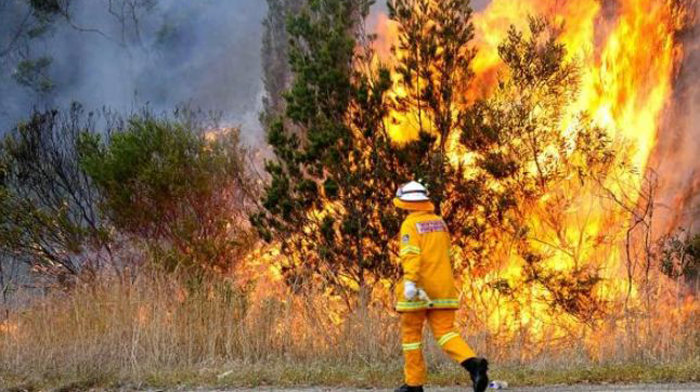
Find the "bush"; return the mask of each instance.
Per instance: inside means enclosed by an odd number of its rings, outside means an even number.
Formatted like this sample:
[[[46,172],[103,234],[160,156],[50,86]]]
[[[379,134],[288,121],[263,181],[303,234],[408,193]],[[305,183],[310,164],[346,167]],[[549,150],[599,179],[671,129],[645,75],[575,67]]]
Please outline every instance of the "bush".
[[[55,110],[33,113],[27,121],[22,122],[13,130],[7,134],[0,145],[0,252],[16,261],[22,261],[32,266],[34,270],[59,278],[64,281],[85,271],[86,267],[94,270],[111,261],[111,247],[107,223],[99,215],[97,208],[99,196],[89,178],[79,166],[76,147],[80,132],[95,132],[95,117],[91,114],[86,115],[80,105],[75,104],[66,113]]]
[[[101,211],[119,230],[145,246],[157,264],[167,270],[199,274],[207,270],[227,270],[231,265],[252,242],[246,213],[255,197],[256,184],[246,168],[248,153],[241,145],[237,128],[208,133],[183,121],[173,121],[145,116],[132,118],[123,129],[117,130],[106,139],[94,133],[83,133],[79,146],[81,167],[88,173],[102,195]]]
[[[0,260],[9,269],[9,263],[23,262],[42,278],[50,278],[46,283],[59,283],[64,287],[73,285],[77,276],[89,280],[111,267],[117,276],[131,270],[124,267],[144,263],[144,251],[166,271],[184,271],[198,274],[215,269],[221,271],[229,269],[254,240],[246,218],[256,196],[257,185],[249,171],[248,152],[241,146],[238,130],[230,129],[209,132],[207,119],[189,111],[176,111],[172,120],[158,119],[146,111],[127,120],[109,113],[87,113],[75,103],[68,111],[53,110],[36,112],[5,136],[0,147]]]

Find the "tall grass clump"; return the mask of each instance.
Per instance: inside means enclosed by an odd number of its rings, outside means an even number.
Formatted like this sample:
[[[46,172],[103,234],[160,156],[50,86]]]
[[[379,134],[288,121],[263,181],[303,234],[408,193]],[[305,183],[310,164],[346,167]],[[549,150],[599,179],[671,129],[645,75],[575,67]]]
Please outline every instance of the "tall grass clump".
[[[350,311],[336,298],[318,293],[294,294],[281,287],[241,288],[229,280],[218,278],[193,287],[181,284],[179,280],[157,275],[143,275],[133,280],[107,281],[74,287],[71,292],[57,292],[33,300],[31,305],[10,315],[0,330],[0,379],[5,384],[51,385],[86,380],[101,384],[169,385],[187,383],[202,385],[281,385],[294,384],[376,386],[400,381],[401,356],[397,315],[386,306],[376,302]],[[679,364],[697,363],[700,338],[697,327],[700,313],[683,303],[675,310],[687,313],[680,324],[669,321],[682,319],[655,314],[619,314],[600,321],[597,328],[582,327],[566,336],[548,340],[539,331],[529,330],[525,324],[509,335],[484,328],[476,330],[472,321],[478,317],[466,308],[459,313],[459,329],[477,351],[492,358],[497,372],[530,370],[547,372],[606,366]],[[462,382],[462,375],[432,343],[427,343],[426,355],[437,383]],[[695,372],[700,368],[693,364],[690,371]],[[524,383],[538,382],[523,378]]]
[[[278,364],[323,363],[340,365],[350,363],[374,363],[397,359],[398,332],[389,326],[394,324],[395,316],[372,309],[350,314],[341,322],[327,311],[330,300],[323,297],[292,296],[285,298],[265,296],[238,288],[229,281],[221,279],[202,284],[193,289],[180,284],[178,280],[164,277],[142,277],[132,281],[110,281],[75,287],[74,291],[56,293],[33,300],[33,304],[20,312],[11,314],[0,331],[0,372],[6,377],[25,380],[80,379],[87,377],[115,380],[143,380],[163,372],[196,372],[203,369],[220,370],[229,366],[249,368],[262,364],[274,366]]]

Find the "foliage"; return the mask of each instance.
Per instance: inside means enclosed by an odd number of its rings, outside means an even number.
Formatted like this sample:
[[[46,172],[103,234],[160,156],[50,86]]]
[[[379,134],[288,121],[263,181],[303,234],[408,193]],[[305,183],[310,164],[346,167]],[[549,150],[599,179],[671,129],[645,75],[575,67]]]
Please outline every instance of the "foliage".
[[[247,170],[247,152],[240,144],[238,129],[226,129],[217,134],[209,134],[204,130],[190,127],[183,122],[141,116],[130,119],[124,128],[113,131],[105,141],[100,135],[85,132],[81,137],[79,146],[81,167],[88,173],[102,195],[101,211],[117,229],[146,244],[156,261],[169,271],[202,272],[210,267],[226,271],[251,241],[247,227],[245,211],[249,206],[248,202],[255,197],[255,185]]]
[[[204,120],[176,111],[174,120],[157,119],[145,112],[127,122],[107,112],[102,116],[84,112],[80,105],[74,104],[66,114],[56,110],[34,114],[4,138],[0,151],[0,247],[2,267],[10,268],[15,261],[23,261],[42,277],[56,277],[60,283],[70,283],[73,277],[89,277],[110,267],[119,277],[137,252],[135,245],[144,245],[158,264],[167,270],[191,273],[227,269],[247,249],[252,238],[246,214],[256,196],[256,184],[247,167],[248,152],[241,146],[238,131],[233,129],[216,134],[204,132]]]
[[[406,92],[405,96],[399,96],[394,103],[395,110],[417,123],[418,142],[408,148],[416,151],[418,155],[412,166],[413,173],[424,181],[431,192],[431,196],[440,210],[448,197],[449,187],[468,187],[468,183],[454,184],[461,181],[462,175],[450,165],[447,155],[448,144],[458,130],[464,128],[467,107],[466,92],[473,75],[470,66],[475,53],[470,44],[474,36],[474,28],[472,22],[472,11],[469,1],[459,0],[436,1],[428,0],[390,0],[388,4],[390,18],[396,22],[398,27],[398,44],[392,48],[396,58],[396,64],[393,70],[399,77],[398,85]],[[412,133],[412,129],[403,129],[403,133]]]
[[[8,0],[0,4],[0,67],[7,68],[7,74],[12,76],[17,83],[41,95],[50,93],[55,86],[49,74],[52,58],[44,53],[37,54],[31,50],[33,43],[39,39],[45,37],[59,16],[66,16],[72,0]]]
[[[37,17],[41,17],[46,18],[52,15],[60,14],[66,12],[70,4],[70,0],[27,0],[34,13]]]
[[[465,241],[460,241],[467,256],[488,269],[489,253],[500,245],[493,239],[507,239],[511,247],[523,262],[523,287],[541,286],[546,294],[540,299],[567,312],[586,318],[599,309],[593,294],[599,280],[598,271],[588,268],[586,261],[579,259],[588,240],[582,230],[577,241],[569,242],[565,227],[566,211],[578,202],[577,197],[603,182],[615,166],[624,167],[623,154],[617,158],[605,131],[592,125],[585,115],[575,118],[569,130],[564,127],[564,111],[572,102],[578,92],[579,74],[576,64],[567,59],[566,48],[557,41],[556,30],[543,18],[531,18],[528,36],[511,27],[507,37],[499,47],[499,53],[506,67],[507,75],[489,98],[479,100],[471,107],[459,143],[473,155],[476,163],[469,173],[480,185],[474,193],[479,196],[476,202],[458,194],[455,204],[475,205],[471,214],[463,215]],[[554,254],[561,255],[572,266],[564,271],[545,267]],[[512,284],[498,289],[511,294],[515,288]],[[532,216],[540,217],[540,221],[533,221]]]
[[[264,211],[255,217],[256,226],[266,240],[279,240],[283,245],[283,251],[293,256],[284,270],[290,283],[309,283],[309,277],[319,277],[336,289],[366,289],[379,278],[397,275],[396,265],[390,260],[393,235],[398,232],[400,217],[390,203],[398,182],[408,177],[398,160],[383,123],[387,108],[385,94],[391,85],[388,70],[382,67],[376,70],[371,65],[375,58],[370,46],[371,38],[362,34],[362,22],[369,12],[370,1],[313,0],[308,2],[302,11],[288,20],[288,32],[292,39],[289,54],[290,67],[294,74],[293,86],[285,95],[286,113],[268,126],[268,140],[277,158],[266,165],[271,179],[263,198]]]
[[[24,60],[19,62],[13,74],[14,79],[21,85],[28,87],[39,93],[48,93],[54,88],[54,84],[48,75],[48,69],[52,61],[52,59],[48,57],[42,57],[35,60]]]
[[[690,283],[697,283],[700,278],[700,233],[692,236],[687,233],[683,230],[681,230],[674,235],[670,235],[663,237],[659,240],[658,245],[660,256],[660,266],[663,273],[672,278],[677,279],[682,277]]]
[[[27,122],[20,123],[4,140],[0,152],[0,165],[2,172],[0,183],[0,250],[11,257],[24,261],[34,266],[35,270],[63,277],[80,273],[86,266],[94,268],[109,260],[108,232],[96,209],[98,196],[90,180],[78,165],[76,145],[79,134],[95,128],[93,115],[86,116],[79,105],[73,105],[67,114],[51,111],[33,114]]]
[[[94,8],[91,0],[2,0],[0,4],[0,70],[21,86],[37,94],[34,98],[43,100],[51,96],[57,84],[53,77],[60,76],[60,70],[53,69],[53,55],[57,52],[56,43],[51,41],[54,33],[66,28],[82,34],[94,34],[100,36],[110,43],[114,43],[126,49],[128,44],[142,44],[141,37],[142,19],[155,8],[158,0],[110,0],[98,6],[117,24],[114,28],[102,26],[98,28],[84,26],[78,20],[86,13],[81,11]],[[1,87],[6,89],[15,87],[4,80]],[[86,25],[94,25],[87,20]]]

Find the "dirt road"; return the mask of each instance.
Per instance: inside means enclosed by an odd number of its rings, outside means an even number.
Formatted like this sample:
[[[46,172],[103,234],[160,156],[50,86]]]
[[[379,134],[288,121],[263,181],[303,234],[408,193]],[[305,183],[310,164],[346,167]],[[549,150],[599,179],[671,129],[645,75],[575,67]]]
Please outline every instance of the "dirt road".
[[[700,384],[648,384],[644,385],[602,385],[594,386],[590,385],[558,386],[554,386],[531,388],[510,388],[503,391],[511,392],[548,392],[553,391],[570,392],[633,392],[666,391],[680,391],[684,392],[693,391],[700,391]],[[210,391],[213,392],[246,392],[261,391],[304,392],[392,392],[389,390],[368,390],[324,388],[290,389],[270,388],[264,388],[260,389],[239,389],[223,391]],[[433,392],[446,392],[471,391],[471,389],[463,388],[426,388],[426,391]],[[489,389],[488,392],[495,392],[495,390]]]

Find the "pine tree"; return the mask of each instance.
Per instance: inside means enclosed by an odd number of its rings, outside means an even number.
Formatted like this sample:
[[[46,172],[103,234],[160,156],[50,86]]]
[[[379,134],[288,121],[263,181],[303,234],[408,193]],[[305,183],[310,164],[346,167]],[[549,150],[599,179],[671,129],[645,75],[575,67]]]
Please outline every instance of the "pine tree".
[[[288,20],[288,32],[290,36],[289,59],[294,78],[291,88],[285,95],[286,111],[268,126],[268,142],[272,146],[276,159],[266,165],[271,179],[263,199],[264,210],[253,219],[263,238],[281,242],[283,253],[290,255],[284,270],[288,283],[297,288],[311,284],[314,277],[349,298],[358,290],[366,292],[379,278],[397,275],[397,265],[391,261],[393,238],[398,232],[400,217],[390,202],[398,183],[407,177],[382,121],[387,115],[386,93],[391,87],[390,74],[386,68],[373,66],[374,55],[371,49],[371,37],[364,34],[364,20],[368,15],[372,0],[309,0],[302,11]]]
[[[497,220],[484,221],[480,210],[488,208],[489,194],[483,176],[475,175],[474,168],[463,161],[455,162],[449,159],[450,152],[457,148],[466,153],[471,146],[465,146],[458,143],[462,130],[468,126],[471,110],[467,95],[473,75],[470,66],[476,52],[471,45],[474,35],[472,20],[473,13],[468,0],[433,1],[429,0],[390,0],[389,4],[390,16],[398,25],[399,36],[397,45],[393,48],[396,64],[394,71],[400,76],[398,84],[406,93],[394,102],[394,109],[409,119],[407,126],[414,124],[418,126],[416,139],[404,146],[403,151],[412,151],[411,170],[415,177],[426,183],[436,206],[453,234],[453,242],[461,253],[460,259],[472,262],[485,259],[488,252],[487,228],[498,227],[501,222]],[[408,128],[402,131],[409,133],[416,130]]]
[[[447,158],[449,143],[464,125],[467,107],[465,92],[473,75],[470,66],[475,53],[470,44],[474,36],[474,28],[472,22],[472,11],[469,0],[392,0],[388,2],[390,18],[398,24],[398,43],[393,49],[397,64],[394,70],[400,76],[399,85],[407,93],[396,100],[396,111],[409,116],[417,125],[419,144],[430,144],[429,148],[414,168],[416,175],[426,181],[439,210],[447,199],[448,183],[454,181],[454,173]]]

